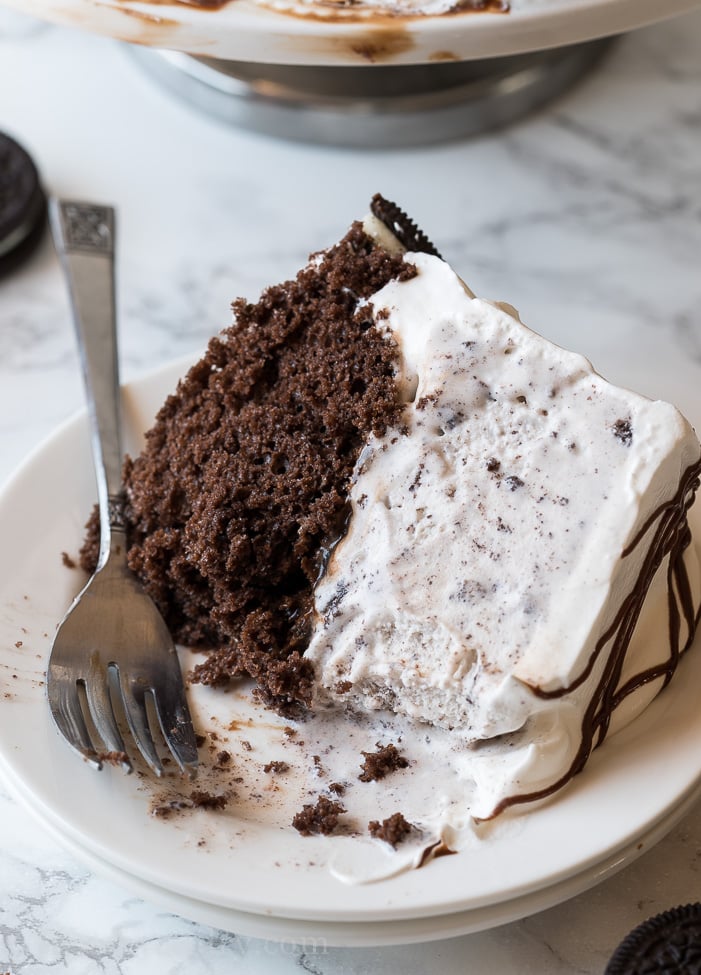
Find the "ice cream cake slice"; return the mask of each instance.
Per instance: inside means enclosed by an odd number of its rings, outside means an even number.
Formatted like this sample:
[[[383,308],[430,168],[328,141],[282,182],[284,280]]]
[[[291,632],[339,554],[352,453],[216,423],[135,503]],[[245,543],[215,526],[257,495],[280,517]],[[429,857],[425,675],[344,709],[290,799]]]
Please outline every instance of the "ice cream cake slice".
[[[691,427],[673,406],[614,387],[583,358],[556,346],[523,325],[511,307],[476,298],[401,210],[376,196],[369,215],[332,248],[315,255],[295,279],[267,290],[257,303],[236,302],[234,325],[218,336],[161,409],[141,456],[127,462],[131,563],[156,599],[178,640],[209,650],[194,679],[214,684],[250,674],[265,701],[287,714],[304,708],[395,712],[414,722],[451,731],[465,780],[473,784],[475,817],[489,817],[509,805],[550,795],[580,770],[613,721],[630,720],[669,680],[696,627],[701,584],[687,516],[701,470],[701,448]],[[96,552],[94,522],[82,558],[89,569]]]

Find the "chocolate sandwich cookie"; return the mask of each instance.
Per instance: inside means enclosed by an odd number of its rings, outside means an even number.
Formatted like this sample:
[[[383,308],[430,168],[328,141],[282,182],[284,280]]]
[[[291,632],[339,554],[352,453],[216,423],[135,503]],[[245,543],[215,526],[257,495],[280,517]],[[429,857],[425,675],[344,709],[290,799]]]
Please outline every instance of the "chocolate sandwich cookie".
[[[31,253],[43,234],[46,218],[46,198],[41,186],[37,168],[28,153],[13,139],[0,132],[0,276],[15,268]]]
[[[701,975],[701,902],[678,907],[652,917],[635,928],[621,943],[610,960],[604,975]]]
[[[440,253],[426,235],[397,204],[384,198],[378,193],[373,196],[370,206],[371,212],[380,222],[384,224],[408,251],[423,252],[441,258]]]

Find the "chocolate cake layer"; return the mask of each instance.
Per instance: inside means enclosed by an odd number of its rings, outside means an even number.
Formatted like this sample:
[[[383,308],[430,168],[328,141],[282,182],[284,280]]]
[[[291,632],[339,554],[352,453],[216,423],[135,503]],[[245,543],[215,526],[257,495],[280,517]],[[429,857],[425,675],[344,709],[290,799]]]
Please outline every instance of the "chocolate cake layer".
[[[190,370],[160,411],[141,455],[125,464],[130,545],[129,562],[161,609],[176,640],[209,651],[194,679],[215,685],[244,674],[254,677],[264,698],[279,709],[309,701],[311,666],[300,657],[308,642],[312,589],[326,554],[342,533],[348,515],[347,488],[358,455],[372,431],[379,435],[397,422],[400,410],[394,376],[397,351],[391,339],[375,328],[365,300],[393,278],[411,278],[413,266],[379,248],[357,223],[336,246],[311,261],[295,280],[267,289],[257,303],[234,302],[235,323],[210,343],[205,357]],[[82,566],[91,572],[97,559],[98,527],[94,513],[82,553]]]

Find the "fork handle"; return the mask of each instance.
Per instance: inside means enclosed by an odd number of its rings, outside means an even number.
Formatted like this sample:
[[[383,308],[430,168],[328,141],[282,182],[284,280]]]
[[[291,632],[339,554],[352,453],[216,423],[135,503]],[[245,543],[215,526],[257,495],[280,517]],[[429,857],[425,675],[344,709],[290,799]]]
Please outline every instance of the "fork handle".
[[[115,213],[112,207],[90,203],[52,199],[50,206],[51,227],[56,247],[67,277],[87,397],[101,524],[99,565],[103,565],[115,541],[124,552],[123,537],[124,529],[120,397],[114,274],[114,247]]]

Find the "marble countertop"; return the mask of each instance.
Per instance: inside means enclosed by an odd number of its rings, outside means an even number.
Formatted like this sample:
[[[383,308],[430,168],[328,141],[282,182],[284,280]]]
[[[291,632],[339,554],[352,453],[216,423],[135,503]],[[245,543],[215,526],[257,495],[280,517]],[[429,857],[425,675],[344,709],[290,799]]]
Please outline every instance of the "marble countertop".
[[[503,132],[435,148],[405,151],[345,151],[285,143],[228,128],[196,114],[156,88],[117,42],[44,25],[11,13],[0,13],[0,128],[22,141],[34,156],[51,193],[117,203],[120,214],[119,300],[123,374],[127,380],[183,353],[193,353],[230,320],[229,302],[293,273],[310,252],[335,240],[377,189],[405,206],[477,293],[512,302],[526,321],[555,341],[585,353],[606,376],[654,397],[670,398],[701,428],[701,108],[701,12],[626,36],[592,77],[539,114]],[[190,975],[283,975],[301,970],[316,975],[456,973],[600,973],[618,941],[642,918],[698,897],[701,886],[701,808],[694,809],[658,845],[595,888],[545,912],[495,929],[447,941],[379,949],[279,944],[224,933],[172,915],[90,871],[41,830],[0,783],[0,971],[14,974],[186,972]],[[48,237],[28,265],[0,282],[0,480],[7,478],[33,447],[82,404],[83,395],[64,285]]]

